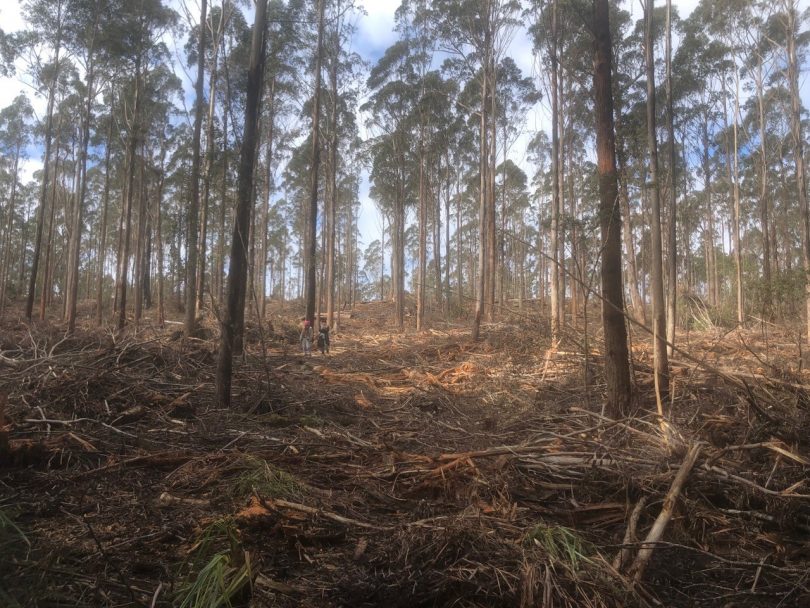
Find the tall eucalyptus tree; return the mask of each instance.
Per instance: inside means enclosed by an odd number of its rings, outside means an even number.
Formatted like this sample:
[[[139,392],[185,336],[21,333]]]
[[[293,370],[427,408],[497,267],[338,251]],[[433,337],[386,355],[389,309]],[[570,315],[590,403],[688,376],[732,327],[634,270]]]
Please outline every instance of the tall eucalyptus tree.
[[[678,279],[677,222],[677,192],[675,140],[672,77],[672,0],[666,0],[665,35],[665,80],[667,148],[667,160],[669,167],[667,174],[666,190],[668,195],[668,245],[667,272],[669,281],[667,293],[666,316],[666,331],[668,354],[672,358],[675,338]]]
[[[494,275],[495,245],[494,241],[495,213],[494,186],[496,117],[498,106],[497,65],[513,36],[520,4],[514,0],[435,0],[433,7],[440,43],[444,49],[452,53],[471,71],[467,77],[480,79],[480,95],[478,112],[480,120],[479,135],[479,254],[475,317],[473,322],[472,337],[478,339],[487,301],[490,318],[494,313]]]
[[[623,284],[621,266],[621,223],[615,149],[612,76],[612,51],[608,0],[593,0],[594,70],[593,82],[595,97],[596,138],[599,180],[602,264],[601,279],[603,300],[602,307],[603,330],[605,337],[605,373],[607,384],[607,403],[610,414],[615,417],[627,415],[631,396],[628,347],[624,313]]]
[[[5,220],[0,226],[1,243],[0,250],[0,313],[5,309],[7,290],[10,280],[10,272],[13,253],[15,217],[18,213],[18,187],[20,179],[20,162],[26,159],[26,148],[30,140],[32,128],[31,122],[34,112],[29,100],[25,95],[19,94],[10,105],[0,111],[0,154],[6,159],[11,159],[8,173],[11,183],[8,189],[8,198],[2,216]]]
[[[392,284],[395,324],[400,329],[404,328],[405,242],[406,208],[409,202],[407,183],[411,175],[410,167],[413,161],[413,151],[409,145],[410,138],[408,129],[417,101],[411,61],[411,46],[407,41],[399,40],[389,47],[370,72],[367,84],[372,93],[369,99],[361,108],[369,117],[367,126],[378,133],[370,142],[372,198],[390,214]]]
[[[32,315],[41,251],[43,230],[45,221],[46,200],[50,169],[54,108],[57,86],[60,74],[60,55],[63,44],[64,14],[66,0],[30,0],[23,8],[27,21],[44,37],[51,40],[52,52],[50,66],[41,66],[37,76],[43,85],[47,87],[48,97],[45,121],[45,141],[43,159],[43,171],[39,205],[37,213],[36,234],[34,242],[34,251],[29,279],[25,316],[30,322]]]
[[[800,64],[799,63],[800,27],[806,14],[799,13],[799,0],[781,0],[778,19],[782,26],[784,34],[784,51],[786,67],[785,73],[790,95],[790,125],[795,171],[796,194],[803,229],[802,234],[803,267],[805,275],[805,299],[807,334],[807,340],[810,344],[810,209],[808,199],[804,160],[804,144],[801,115],[802,107],[799,83]]]
[[[80,258],[87,192],[87,166],[91,124],[94,119],[94,101],[98,93],[98,62],[103,62],[110,57],[110,46],[105,38],[105,32],[111,30],[110,23],[114,17],[115,6],[111,0],[70,0],[67,21],[67,47],[72,48],[74,57],[80,58],[85,76],[84,89],[84,101],[82,105],[81,116],[78,166],[77,171],[78,184],[75,196],[75,208],[71,219],[70,240],[68,255],[68,279],[66,287],[68,332],[75,331],[79,282]]]
[[[219,404],[223,407],[230,407],[234,340],[239,316],[244,314],[244,307],[248,267],[247,252],[249,225],[254,199],[254,176],[261,101],[263,90],[266,35],[267,0],[258,0],[254,20],[247,85],[243,136],[240,153],[236,215],[234,223],[228,278],[227,306],[222,324],[216,375],[216,391]]]
[[[316,303],[316,266],[318,199],[320,161],[321,157],[320,132],[320,98],[322,75],[325,1],[327,0],[317,0],[317,43],[315,49],[314,74],[314,97],[312,107],[312,115],[310,188],[308,201],[305,246],[305,302],[306,308],[305,317],[314,327]]]
[[[197,61],[209,63],[208,107],[207,108],[205,134],[205,152],[204,163],[201,174],[202,182],[200,205],[198,249],[198,271],[195,278],[196,314],[203,308],[206,285],[205,284],[209,206],[215,146],[215,109],[219,72],[220,51],[226,31],[235,8],[231,0],[222,0],[221,7],[213,7],[209,14],[209,18],[204,24],[210,35],[210,44],[206,43],[203,56],[197,55]],[[198,27],[204,27],[202,22]]]
[[[197,70],[195,86],[194,126],[192,142],[192,160],[188,212],[188,246],[186,266],[187,283],[186,281],[185,316],[184,330],[187,336],[193,335],[196,327],[197,289],[200,195],[201,135],[204,106],[204,100],[203,96],[207,25],[207,0],[201,0],[198,32],[197,59]]]
[[[176,22],[176,13],[162,4],[162,0],[140,0],[135,3],[124,3],[119,7],[114,38],[119,41],[121,54],[131,62],[131,81],[126,91],[132,90],[132,101],[126,105],[132,109],[125,119],[127,133],[126,140],[126,164],[119,230],[118,266],[116,282],[117,329],[122,331],[127,321],[127,294],[131,239],[132,210],[135,196],[135,177],[138,160],[137,153],[143,143],[145,128],[143,114],[145,102],[145,79],[154,62],[162,61],[165,48],[157,42],[166,30]],[[141,277],[135,277],[137,285]]]
[[[667,395],[669,390],[669,369],[666,342],[666,315],[664,294],[660,191],[656,124],[655,71],[653,30],[654,0],[645,0],[644,22],[645,26],[644,47],[646,67],[647,112],[648,172],[649,181],[647,185],[651,200],[651,239],[652,243],[651,284],[653,307],[654,357],[655,374],[661,395]]]

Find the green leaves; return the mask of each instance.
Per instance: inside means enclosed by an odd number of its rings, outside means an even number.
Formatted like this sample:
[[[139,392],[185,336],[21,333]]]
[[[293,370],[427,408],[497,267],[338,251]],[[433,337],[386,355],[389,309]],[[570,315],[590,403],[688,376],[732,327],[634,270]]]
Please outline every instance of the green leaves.
[[[221,608],[234,606],[232,602],[251,581],[252,577],[250,560],[247,552],[244,563],[240,564],[235,563],[229,551],[222,551],[213,555],[193,580],[188,581],[179,589],[178,596],[181,601],[180,608]]]

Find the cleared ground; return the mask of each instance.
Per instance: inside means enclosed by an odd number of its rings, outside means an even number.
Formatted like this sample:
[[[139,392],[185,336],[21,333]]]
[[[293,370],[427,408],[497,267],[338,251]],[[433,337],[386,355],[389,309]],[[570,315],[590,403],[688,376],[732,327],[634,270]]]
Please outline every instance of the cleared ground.
[[[772,326],[727,334],[715,329],[684,335],[674,364],[672,401],[664,404],[667,421],[657,419],[647,336],[632,336],[638,415],[618,422],[601,416],[603,383],[599,336],[572,329],[554,351],[535,313],[484,327],[484,339],[472,344],[467,327],[435,321],[426,333],[392,331],[389,305],[371,302],[343,315],[329,355],[300,356],[294,314],[276,311],[263,326],[248,322],[246,357],[236,365],[233,409],[216,408],[213,381],[217,347],[213,320],[201,339],[183,339],[176,324],[159,331],[147,321],[139,332],[118,336],[90,328],[69,339],[57,324],[27,326],[7,315],[0,328],[0,404],[5,400],[0,447],[0,606],[209,606],[212,597],[229,595],[233,606],[805,606],[810,604],[810,388],[797,341],[786,331]],[[674,508],[659,541],[642,545],[667,502]],[[684,488],[671,492],[678,470],[684,468]],[[645,565],[637,558],[641,545],[652,549]]]

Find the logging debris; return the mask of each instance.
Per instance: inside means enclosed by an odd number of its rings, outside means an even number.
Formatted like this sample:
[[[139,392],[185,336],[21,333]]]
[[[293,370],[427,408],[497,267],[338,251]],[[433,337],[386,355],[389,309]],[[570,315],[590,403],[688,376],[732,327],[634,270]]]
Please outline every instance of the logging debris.
[[[648,343],[635,342],[634,357],[638,411],[629,419],[612,420],[600,415],[603,384],[597,335],[586,358],[576,342],[565,343],[548,357],[548,337],[526,334],[507,322],[486,326],[482,342],[470,343],[466,329],[446,324],[424,334],[370,333],[368,319],[388,314],[383,305],[362,305],[333,337],[332,356],[304,359],[277,333],[262,347],[251,340],[235,371],[233,410],[220,410],[214,400],[215,341],[175,339],[155,327],[120,336],[88,329],[69,338],[55,325],[26,326],[6,317],[0,351],[0,549],[11,556],[0,563],[0,604],[11,598],[23,605],[169,606],[205,566],[190,558],[210,545],[208,568],[220,563],[242,578],[252,576],[250,606],[773,606],[803,606],[810,603],[810,515],[808,382],[785,338],[781,349],[751,336],[692,336],[684,348],[723,373],[691,362],[676,364],[665,425],[655,416]]]

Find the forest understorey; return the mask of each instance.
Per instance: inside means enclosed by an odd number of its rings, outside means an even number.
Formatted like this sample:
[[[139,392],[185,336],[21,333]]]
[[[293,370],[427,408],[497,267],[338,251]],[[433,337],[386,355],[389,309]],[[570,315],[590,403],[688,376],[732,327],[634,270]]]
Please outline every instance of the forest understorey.
[[[233,409],[218,409],[214,398],[217,322],[207,318],[199,338],[184,338],[178,324],[159,329],[148,321],[122,335],[86,327],[69,338],[58,323],[27,325],[7,315],[0,330],[0,605],[45,607],[144,606],[521,606],[810,606],[810,383],[800,342],[785,329],[766,325],[733,331],[712,328],[682,336],[672,364],[672,392],[658,417],[649,338],[636,331],[632,338],[636,415],[618,421],[604,416],[601,338],[570,328],[555,349],[535,317],[484,325],[482,341],[471,342],[467,326],[435,322],[425,333],[391,331],[388,305],[371,302],[343,315],[329,355],[300,356],[294,317],[276,312],[269,323],[247,322],[245,355],[235,364]]]

